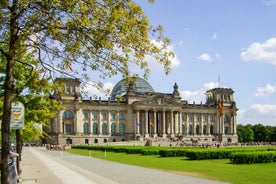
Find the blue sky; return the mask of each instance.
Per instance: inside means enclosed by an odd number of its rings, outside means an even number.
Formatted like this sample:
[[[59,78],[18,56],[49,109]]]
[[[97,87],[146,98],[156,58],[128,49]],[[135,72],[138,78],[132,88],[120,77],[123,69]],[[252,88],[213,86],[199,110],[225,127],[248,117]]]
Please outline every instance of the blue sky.
[[[141,6],[153,25],[162,25],[165,31],[165,35],[172,39],[171,49],[176,53],[176,57],[173,61],[173,66],[172,71],[167,77],[158,65],[151,64],[152,71],[148,81],[153,87],[155,91],[169,93],[173,92],[173,83],[177,83],[183,100],[188,100],[189,103],[197,102],[195,103],[205,102],[205,96],[204,94],[207,90],[218,86],[218,78],[220,78],[220,87],[224,87],[231,88],[235,91],[234,98],[239,109],[237,119],[238,124],[254,124],[259,123],[276,126],[276,0],[162,0],[155,0],[154,4],[150,4],[145,0],[135,0]],[[104,81],[106,87],[112,88],[120,79],[120,76]],[[94,90],[89,91],[94,94],[100,93]]]

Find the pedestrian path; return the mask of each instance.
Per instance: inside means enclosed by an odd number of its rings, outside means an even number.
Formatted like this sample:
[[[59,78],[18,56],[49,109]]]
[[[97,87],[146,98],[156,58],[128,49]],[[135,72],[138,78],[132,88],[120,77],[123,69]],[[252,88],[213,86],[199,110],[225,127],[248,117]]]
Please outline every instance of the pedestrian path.
[[[62,165],[50,158],[43,155],[36,150],[32,149],[31,150],[31,151],[35,156],[39,158],[42,163],[49,169],[65,184],[74,184],[78,183],[85,184],[95,184],[95,182],[90,181],[90,180],[78,173]]]
[[[43,148],[24,147],[22,155],[21,170],[22,168],[21,181],[22,184],[74,184],[80,183],[83,184],[130,184],[128,183],[137,184],[155,184],[153,183],[164,184],[170,183],[179,184],[187,183],[192,184],[226,184],[222,182],[195,177],[152,169],[112,162],[87,156],[76,155],[61,151],[49,151]]]
[[[47,151],[43,148],[37,148],[25,147],[22,154],[23,158],[21,163],[21,167],[22,173],[20,177],[20,183],[23,184],[50,184],[48,183],[55,184],[74,184],[78,183],[85,184],[119,184],[117,183],[102,177],[94,173],[88,172],[68,163],[63,162],[61,158],[63,152],[59,152],[53,151],[56,155],[57,159],[50,155],[52,154],[46,154],[52,152]],[[86,173],[86,176],[85,176],[80,173]],[[89,175],[89,178],[85,177]]]

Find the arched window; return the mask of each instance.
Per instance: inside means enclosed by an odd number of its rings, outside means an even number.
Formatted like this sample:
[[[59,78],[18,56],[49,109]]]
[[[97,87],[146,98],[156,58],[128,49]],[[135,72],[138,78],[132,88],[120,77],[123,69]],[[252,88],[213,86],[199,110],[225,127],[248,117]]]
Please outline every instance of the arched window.
[[[203,134],[206,135],[206,125],[203,125]]]
[[[94,123],[93,126],[93,134],[98,134],[98,127],[97,123]]]
[[[116,125],[117,124],[113,123],[111,125],[111,135],[115,135],[116,133]]]
[[[196,125],[196,134],[199,135],[199,125]]]
[[[102,125],[102,134],[107,135],[107,125],[108,124],[104,123]]]
[[[210,127],[210,133],[212,136],[214,132],[214,128],[212,124]]]
[[[88,123],[84,123],[83,126],[83,133],[86,135],[90,134],[89,133],[89,131],[88,126],[89,128]]]
[[[74,118],[73,117],[73,113],[72,112],[67,110],[67,111],[64,112],[63,117],[63,118],[68,119]]]
[[[124,135],[125,131],[125,127],[124,123],[120,123],[119,126],[119,131],[120,135]]]
[[[192,135],[192,125],[189,125],[188,132],[189,135]]]

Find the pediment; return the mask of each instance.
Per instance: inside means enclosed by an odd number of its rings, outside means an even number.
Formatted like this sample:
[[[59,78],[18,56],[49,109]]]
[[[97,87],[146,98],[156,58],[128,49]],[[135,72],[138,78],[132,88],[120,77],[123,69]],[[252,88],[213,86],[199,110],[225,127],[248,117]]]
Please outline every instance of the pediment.
[[[137,101],[132,104],[136,105],[150,105],[159,106],[176,105],[181,105],[181,103],[171,96],[166,94],[154,94],[156,95],[149,96],[145,96],[145,98],[143,100]]]

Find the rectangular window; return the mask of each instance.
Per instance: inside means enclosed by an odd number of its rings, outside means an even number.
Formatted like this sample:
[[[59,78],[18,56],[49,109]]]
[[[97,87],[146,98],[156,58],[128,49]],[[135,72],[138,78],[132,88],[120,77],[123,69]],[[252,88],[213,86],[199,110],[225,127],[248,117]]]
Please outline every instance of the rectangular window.
[[[215,119],[214,115],[210,115],[210,122],[214,122],[215,120]]]
[[[190,114],[188,116],[188,122],[193,122],[193,116],[194,115]]]
[[[124,120],[125,118],[125,114],[124,113],[120,113],[120,120]]]
[[[112,120],[115,120],[116,119],[116,115],[117,114],[113,113],[111,115]]]
[[[70,87],[68,86],[66,86],[66,91],[65,92],[66,94],[70,94]]]
[[[196,118],[196,122],[199,122],[200,120],[200,115],[196,115],[195,118]]]
[[[98,119],[98,113],[93,113],[93,119]]]
[[[106,120],[107,118],[107,113],[102,113],[102,119]]]
[[[71,91],[74,95],[75,91],[75,86],[71,86]]]
[[[71,124],[66,124],[65,127],[65,134],[71,134],[72,129],[70,128],[72,128]]]
[[[185,115],[182,115],[182,121],[185,121]]]
[[[88,119],[89,115],[88,112],[84,112],[84,119]]]
[[[208,116],[204,115],[201,117],[203,118],[203,122],[207,122],[207,117]]]

